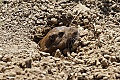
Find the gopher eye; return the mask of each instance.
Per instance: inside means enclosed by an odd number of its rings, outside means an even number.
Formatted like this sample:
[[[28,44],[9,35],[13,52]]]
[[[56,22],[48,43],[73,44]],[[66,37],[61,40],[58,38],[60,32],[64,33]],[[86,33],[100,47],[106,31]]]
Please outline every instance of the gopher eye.
[[[51,41],[55,41],[56,37],[56,35],[52,35],[50,36],[49,37],[50,42]]]
[[[62,37],[64,34],[64,32],[59,32],[58,36],[59,34],[59,37]]]

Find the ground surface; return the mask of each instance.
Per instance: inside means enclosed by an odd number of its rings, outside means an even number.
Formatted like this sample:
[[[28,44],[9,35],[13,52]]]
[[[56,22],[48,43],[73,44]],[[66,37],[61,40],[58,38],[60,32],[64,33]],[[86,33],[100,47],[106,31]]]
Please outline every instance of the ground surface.
[[[8,0],[1,2],[0,7],[0,80],[7,80],[5,79],[14,80],[119,80],[120,78],[120,1],[118,0],[79,0],[24,0]],[[78,46],[76,51],[67,54],[67,57],[64,57],[61,52],[62,51],[57,50],[54,56],[50,56],[50,53],[41,52],[38,48],[38,41],[46,35],[48,31],[55,27],[57,27],[64,26],[70,27],[73,26],[77,27],[79,32],[78,37],[81,40],[77,40],[83,44]]]

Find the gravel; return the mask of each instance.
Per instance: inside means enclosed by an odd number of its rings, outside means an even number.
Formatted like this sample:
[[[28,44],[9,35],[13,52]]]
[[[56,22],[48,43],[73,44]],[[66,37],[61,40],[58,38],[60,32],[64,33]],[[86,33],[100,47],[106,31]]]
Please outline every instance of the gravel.
[[[119,28],[120,24],[120,1],[112,0],[2,0],[0,3],[0,79],[3,80],[9,79],[12,80],[26,80],[24,79],[31,80],[101,80],[120,80],[120,32]],[[78,40],[76,41],[77,49],[73,52],[68,52],[66,57],[62,55],[62,51],[58,49],[54,52],[55,56],[51,56],[50,53],[42,52],[39,49],[38,43],[47,33],[49,31],[55,27],[59,27],[61,26],[71,27],[74,26],[78,28]],[[78,47],[78,42],[80,44]]]

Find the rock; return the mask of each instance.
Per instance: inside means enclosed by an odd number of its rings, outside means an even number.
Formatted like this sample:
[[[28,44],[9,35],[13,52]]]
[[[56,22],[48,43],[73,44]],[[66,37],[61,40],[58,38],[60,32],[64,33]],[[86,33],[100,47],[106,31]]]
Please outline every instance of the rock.
[[[87,76],[87,74],[85,73],[80,74],[83,76]]]
[[[15,77],[7,77],[7,79],[11,80],[15,80]]]
[[[0,47],[0,51],[3,51],[2,47],[1,49]]]
[[[55,53],[55,57],[56,57],[60,58],[61,57],[61,53],[59,49],[57,49]]]
[[[99,73],[96,77],[98,79],[104,79],[102,78],[106,79],[103,77],[107,77],[107,75],[103,73]]]
[[[30,59],[25,59],[19,63],[19,66],[24,69],[25,68],[31,68],[32,66],[32,60]]]
[[[120,74],[116,73],[115,72],[116,79],[120,79]]]
[[[73,52],[72,51],[71,56],[75,58],[77,55],[78,54]]]
[[[4,74],[10,78],[14,78],[16,75],[16,73],[11,71],[10,72],[6,72],[8,73]]]
[[[54,57],[51,58],[56,61],[60,61],[60,58]]]
[[[104,68],[108,67],[109,63],[108,62],[105,58],[102,58],[101,64],[103,68]]]
[[[77,64],[84,64],[84,60],[77,59],[76,57],[72,60]]]
[[[6,62],[10,62],[12,58],[12,55],[9,55],[7,54],[3,56],[2,61]]]
[[[47,6],[46,8],[43,4],[41,7],[41,10],[46,11],[47,10]]]
[[[43,25],[46,23],[41,19],[38,19],[36,22],[36,24]]]
[[[26,61],[25,59],[26,68],[31,68],[32,66],[32,60],[31,59],[27,59]]]
[[[62,62],[66,65],[70,65],[72,63],[68,61],[64,61]]]
[[[120,37],[117,37],[115,40],[115,42],[120,42]]]
[[[109,59],[110,57],[111,56],[106,54],[105,53],[104,58]]]
[[[80,11],[78,12],[83,12],[91,10],[90,9],[86,7],[87,6],[80,4],[82,3],[80,3],[76,5],[73,10],[75,10],[72,12]]]
[[[0,61],[1,61],[3,56],[1,54],[0,57]]]
[[[116,57],[115,56],[111,56],[110,59],[111,62],[116,62]]]
[[[38,10],[39,10],[38,6],[33,6],[33,9]]]
[[[89,22],[89,20],[88,19],[84,19],[83,21],[86,26]]]
[[[33,61],[40,61],[41,59],[40,53],[33,53],[32,58]]]
[[[50,53],[42,52],[41,52],[40,53],[41,56],[47,56],[45,57],[50,56]]]
[[[57,24],[58,22],[59,21],[55,18],[51,18],[52,25],[53,24]]]

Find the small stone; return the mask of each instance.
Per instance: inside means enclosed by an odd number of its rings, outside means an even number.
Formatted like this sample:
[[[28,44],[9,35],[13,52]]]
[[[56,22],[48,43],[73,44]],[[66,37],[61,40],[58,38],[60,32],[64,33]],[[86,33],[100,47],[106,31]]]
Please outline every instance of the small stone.
[[[116,78],[119,79],[120,79],[120,74],[116,73],[115,74]]]
[[[117,37],[115,40],[115,42],[120,42],[120,37]]]
[[[66,65],[70,65],[72,63],[68,61],[64,61],[62,62]]]
[[[42,56],[46,56],[44,57],[50,56],[50,53],[42,52],[40,52],[41,57]]]
[[[106,76],[102,78],[104,79],[102,80],[108,80],[110,79]]]
[[[111,62],[116,62],[116,57],[115,56],[111,56],[110,59]]]
[[[98,73],[96,77],[98,79],[103,79],[104,76],[105,78],[105,74],[101,73]]]
[[[87,74],[86,73],[82,73],[82,76],[87,76]]]
[[[2,61],[7,62],[11,61],[12,56],[8,54],[4,55],[4,57],[2,59]]]
[[[33,9],[38,10],[39,10],[38,6],[33,6]]]
[[[59,49],[57,49],[55,54],[55,58],[56,57],[60,58],[61,57],[61,53]]]
[[[1,61],[3,56],[1,54],[0,57],[0,61]]]
[[[34,53],[32,56],[33,61],[37,60],[38,62],[41,58],[41,57],[39,53]]]
[[[60,61],[60,58],[54,57],[51,58],[56,61]]]
[[[41,10],[46,11],[47,9],[48,8],[42,5],[41,8]]]
[[[84,47],[85,46],[91,43],[89,42],[91,41],[86,41],[84,42],[83,43]]]
[[[15,77],[7,77],[7,79],[11,80],[15,80]]]
[[[76,53],[72,52],[71,55],[72,57],[76,57],[78,55]]]
[[[96,60],[96,64],[97,66],[101,64],[98,60]]]
[[[77,64],[84,64],[84,60],[78,59],[76,57],[72,60]]]
[[[110,57],[111,56],[106,54],[105,53],[104,58],[109,59]]]
[[[84,19],[83,21],[86,26],[89,22],[89,20],[88,19]]]
[[[116,42],[117,45],[120,46],[120,42]]]
[[[10,77],[15,77],[16,75],[16,73],[14,72],[9,72],[5,74],[8,75]]]
[[[1,49],[0,47],[0,51],[3,51],[2,47]]]
[[[39,19],[35,22],[40,25],[44,25],[46,23],[41,19]]]
[[[56,18],[51,18],[51,22],[54,24],[57,24],[58,22]]]
[[[31,68],[32,66],[31,62],[32,64],[32,60],[31,59],[27,59],[25,62],[26,64],[26,68]]]
[[[104,57],[101,62],[101,65],[104,67],[102,68],[106,68],[109,64],[108,62]]]

